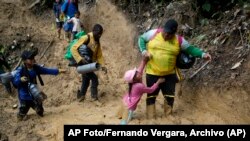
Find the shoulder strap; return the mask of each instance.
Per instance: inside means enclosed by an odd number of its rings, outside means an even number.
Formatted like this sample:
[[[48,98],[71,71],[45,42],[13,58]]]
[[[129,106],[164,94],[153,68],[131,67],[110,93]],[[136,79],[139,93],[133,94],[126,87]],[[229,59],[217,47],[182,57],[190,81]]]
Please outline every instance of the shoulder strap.
[[[29,82],[31,82],[30,77],[30,76],[26,67],[24,66],[22,66],[21,69],[21,76],[26,76],[27,77]],[[37,76],[41,85],[44,86],[44,83],[37,69],[38,66],[35,64],[33,67],[34,70],[37,74]]]
[[[37,76],[41,85],[44,86],[44,83],[37,69],[38,67],[35,63],[33,67],[37,74]]]
[[[179,35],[177,35],[179,46],[180,48],[182,43],[183,37]]]
[[[31,81],[30,78],[30,74],[29,76],[28,70],[23,64],[21,67],[20,74],[21,72],[21,77],[24,76],[26,76],[27,77],[29,82]]]
[[[87,40],[82,44],[85,44],[87,46],[89,44],[90,40],[90,36],[91,35],[87,34]]]

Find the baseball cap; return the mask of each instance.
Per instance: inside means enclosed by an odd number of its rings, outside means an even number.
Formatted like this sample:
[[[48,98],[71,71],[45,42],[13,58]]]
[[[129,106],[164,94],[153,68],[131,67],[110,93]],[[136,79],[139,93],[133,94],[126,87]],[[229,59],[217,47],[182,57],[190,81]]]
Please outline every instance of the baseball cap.
[[[37,55],[35,54],[31,51],[24,50],[21,56],[22,60],[31,59],[35,59],[33,58]]]
[[[164,26],[164,32],[166,32],[172,34],[176,33],[178,25],[178,23],[173,19],[171,19],[167,21]]]

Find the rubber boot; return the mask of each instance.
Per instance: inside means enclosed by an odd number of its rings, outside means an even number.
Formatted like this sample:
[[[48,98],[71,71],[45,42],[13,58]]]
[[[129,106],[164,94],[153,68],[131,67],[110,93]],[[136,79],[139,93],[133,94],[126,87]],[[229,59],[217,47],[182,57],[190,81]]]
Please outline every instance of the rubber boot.
[[[133,116],[133,112],[134,111],[130,110],[128,112],[128,123],[131,119],[132,121]]]
[[[147,105],[146,108],[146,115],[147,119],[156,119],[156,113],[155,104],[150,104],[152,105]]]
[[[166,101],[164,103],[164,115],[165,117],[169,116],[172,112],[172,106],[168,105]]]
[[[125,120],[121,120],[120,125],[127,125],[127,121]]]

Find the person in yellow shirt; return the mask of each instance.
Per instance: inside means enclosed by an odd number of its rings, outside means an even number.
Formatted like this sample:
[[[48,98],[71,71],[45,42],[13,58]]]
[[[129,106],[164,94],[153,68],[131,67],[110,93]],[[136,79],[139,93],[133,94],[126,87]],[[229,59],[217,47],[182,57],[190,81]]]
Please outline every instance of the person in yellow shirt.
[[[101,65],[101,69],[106,72],[107,71],[106,67],[103,67],[103,62],[104,64],[101,46],[100,41],[103,31],[103,27],[99,24],[95,24],[91,32],[86,35],[81,37],[77,42],[71,49],[72,55],[76,62],[78,66],[94,62],[96,62]],[[99,84],[97,75],[93,72],[89,72],[89,73],[82,74],[82,81],[81,90],[77,92],[77,97],[79,101],[79,102],[85,99],[85,96],[91,80],[91,96],[93,100],[98,100],[98,89],[97,89]],[[79,49],[82,45],[86,45],[88,50],[88,56],[86,59],[86,54],[82,55],[81,56],[81,52],[79,52]]]
[[[178,81],[176,73],[177,68],[176,66],[176,62],[178,54],[182,51],[194,57],[198,57],[206,59],[211,60],[211,55],[202,51],[202,50],[194,46],[189,44],[183,37],[176,35],[178,24],[173,18],[167,21],[162,29],[153,29],[148,31],[140,36],[138,42],[139,48],[143,56],[150,58],[147,64],[146,69],[146,79],[147,87],[151,87],[159,78],[163,77],[166,81],[159,86],[159,88],[152,93],[147,95],[146,103],[147,107],[147,118],[155,118],[156,113],[155,112],[155,101],[158,94],[160,90],[161,90],[165,100],[164,103],[164,112],[166,116],[170,114],[172,110],[174,102],[175,92],[175,86]]]

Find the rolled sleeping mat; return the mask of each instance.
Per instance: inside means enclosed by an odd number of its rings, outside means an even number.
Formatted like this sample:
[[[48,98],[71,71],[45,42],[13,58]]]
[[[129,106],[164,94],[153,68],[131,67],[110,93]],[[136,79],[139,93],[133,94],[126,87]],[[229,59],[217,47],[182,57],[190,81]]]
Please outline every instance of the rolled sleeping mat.
[[[30,83],[28,85],[29,91],[30,93],[37,102],[40,102],[44,101],[47,97],[39,88],[36,84]]]
[[[100,68],[100,64],[95,62],[94,63],[86,64],[87,65],[82,65],[77,67],[77,72],[81,74],[87,73],[99,70]]]

